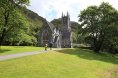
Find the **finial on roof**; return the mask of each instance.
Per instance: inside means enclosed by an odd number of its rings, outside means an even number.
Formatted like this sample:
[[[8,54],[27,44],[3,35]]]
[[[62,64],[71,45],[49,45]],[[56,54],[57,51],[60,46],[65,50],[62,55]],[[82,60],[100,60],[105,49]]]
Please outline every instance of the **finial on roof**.
[[[62,13],[62,18],[63,16],[63,11]]]
[[[68,10],[67,12],[67,16],[69,16]]]

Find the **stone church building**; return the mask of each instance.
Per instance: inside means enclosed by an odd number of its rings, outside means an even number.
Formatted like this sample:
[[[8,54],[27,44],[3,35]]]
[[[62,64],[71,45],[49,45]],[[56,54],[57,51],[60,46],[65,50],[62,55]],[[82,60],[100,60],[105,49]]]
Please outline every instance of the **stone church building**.
[[[71,48],[72,46],[72,37],[71,30],[70,17],[67,11],[67,15],[63,15],[63,12],[62,14],[61,21],[61,25],[59,29],[58,29],[51,23],[47,21],[46,21],[44,26],[42,26],[39,36],[38,41],[39,46],[45,46],[43,45],[50,43],[48,42],[52,42],[53,43],[53,47],[60,48]]]

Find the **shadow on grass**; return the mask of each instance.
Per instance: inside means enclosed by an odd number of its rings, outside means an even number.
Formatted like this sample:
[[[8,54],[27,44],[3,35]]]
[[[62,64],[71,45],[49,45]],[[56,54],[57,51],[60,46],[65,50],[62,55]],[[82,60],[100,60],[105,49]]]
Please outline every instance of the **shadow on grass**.
[[[58,50],[57,52],[68,54],[75,55],[81,58],[89,60],[97,60],[110,63],[117,64],[118,64],[118,56],[113,56],[110,54],[105,53],[107,54],[104,53],[99,53],[99,54],[87,49],[80,49],[76,48],[74,49],[70,49]]]
[[[15,48],[23,48],[27,46],[25,46],[12,46]]]
[[[12,50],[6,49],[0,49],[0,53],[4,53]]]

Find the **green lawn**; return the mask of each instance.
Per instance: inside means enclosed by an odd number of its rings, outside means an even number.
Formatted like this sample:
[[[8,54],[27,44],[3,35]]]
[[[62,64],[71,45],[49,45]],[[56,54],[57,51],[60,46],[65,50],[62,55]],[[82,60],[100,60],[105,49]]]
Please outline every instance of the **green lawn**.
[[[46,52],[41,54],[29,56],[14,59],[5,61],[0,61],[0,78],[118,78],[118,56],[114,56],[113,58],[110,54],[97,54],[91,51],[82,49],[66,49],[58,51],[54,51]]]
[[[42,47],[38,47],[24,46],[1,46],[0,55],[11,54],[15,53],[28,52],[37,51],[44,50],[44,48]]]

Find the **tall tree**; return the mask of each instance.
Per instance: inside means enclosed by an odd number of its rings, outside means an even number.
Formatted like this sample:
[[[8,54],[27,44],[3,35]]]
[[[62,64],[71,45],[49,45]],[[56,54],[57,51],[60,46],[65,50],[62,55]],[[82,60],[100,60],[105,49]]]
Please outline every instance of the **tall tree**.
[[[12,21],[9,20],[13,19],[9,17],[13,16],[14,17],[14,12],[15,14],[17,10],[16,10],[18,6],[24,7],[24,6],[28,5],[29,1],[30,0],[0,0],[0,9],[1,13],[0,11],[2,18],[1,16],[0,23],[1,21],[0,26],[0,30],[1,28],[0,35],[0,45],[2,45],[4,39],[7,33],[11,30],[16,27],[16,28],[18,27],[13,24],[11,24]],[[14,20],[15,21],[18,20],[14,18],[13,22]]]
[[[80,12],[82,13],[79,16],[80,20],[79,20],[81,23],[82,28],[83,26],[83,32],[81,33],[88,34],[87,37],[88,37],[87,40],[88,38],[91,42],[92,47],[93,45],[93,49],[95,52],[99,52],[103,45],[103,44],[105,41],[110,39],[109,37],[110,35],[112,39],[113,38],[112,34],[113,32],[117,32],[116,28],[117,26],[118,15],[118,11],[113,8],[112,6],[107,3],[104,3],[103,1],[99,7],[97,6],[90,6],[86,9]],[[116,35],[115,37],[117,37]]]

